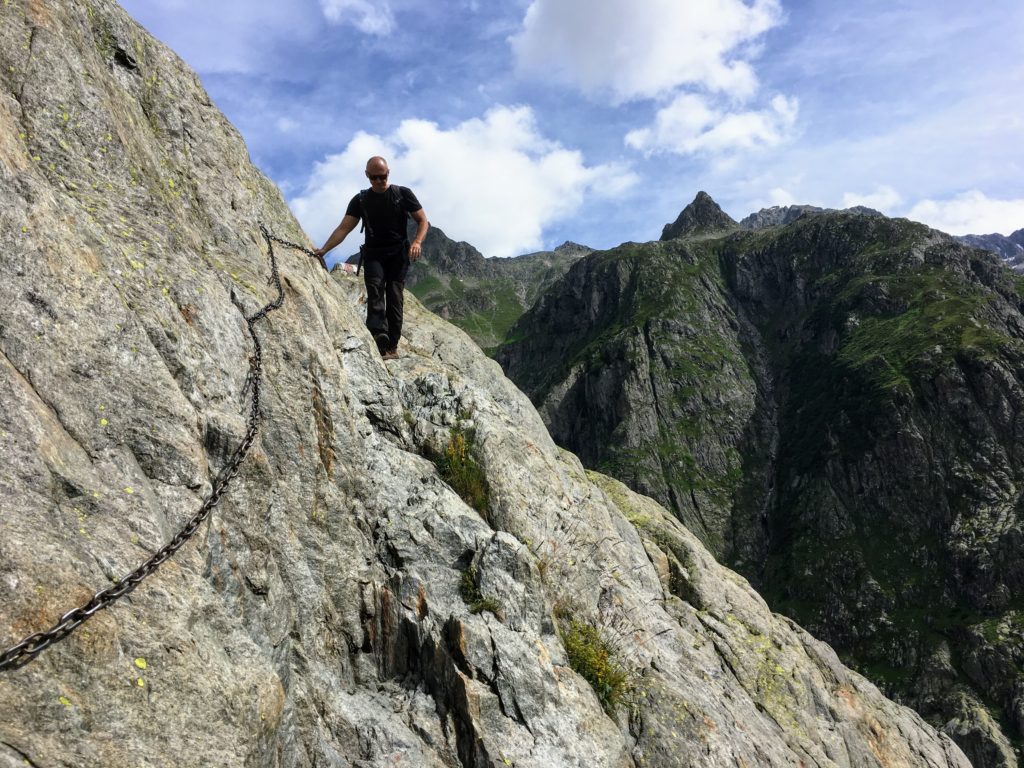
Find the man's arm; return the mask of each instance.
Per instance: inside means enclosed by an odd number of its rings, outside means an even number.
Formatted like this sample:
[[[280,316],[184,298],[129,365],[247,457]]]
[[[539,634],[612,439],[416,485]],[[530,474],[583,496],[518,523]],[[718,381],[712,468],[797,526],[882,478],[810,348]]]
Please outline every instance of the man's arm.
[[[324,246],[315,251],[319,256],[323,256],[343,241],[354,228],[359,221],[357,217],[347,214],[330,236]]]
[[[417,224],[417,232],[415,237],[410,246],[410,260],[413,262],[417,261],[421,254],[421,245],[426,235],[429,228],[429,223],[424,210],[421,208],[409,214]]]

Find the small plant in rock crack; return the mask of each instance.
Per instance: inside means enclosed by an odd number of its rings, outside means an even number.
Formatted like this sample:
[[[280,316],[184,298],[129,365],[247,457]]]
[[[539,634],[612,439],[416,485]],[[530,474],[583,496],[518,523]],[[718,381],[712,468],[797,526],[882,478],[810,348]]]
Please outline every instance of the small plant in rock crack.
[[[436,466],[442,479],[470,506],[474,508],[486,522],[490,522],[489,489],[485,473],[473,454],[472,450],[475,438],[475,430],[464,426],[461,421],[451,428],[447,444],[440,450],[433,446],[428,447],[428,456]]]
[[[563,643],[565,647],[570,667],[590,684],[606,712],[611,716],[624,703],[632,688],[628,671],[621,664],[612,646],[603,636],[599,628],[593,624],[563,615],[559,620],[558,624]]]
[[[471,613],[477,614],[487,610],[497,617],[500,609],[499,603],[493,598],[483,596],[477,583],[477,569],[475,565],[471,565],[462,572],[460,584],[460,593],[463,600],[468,606]]]

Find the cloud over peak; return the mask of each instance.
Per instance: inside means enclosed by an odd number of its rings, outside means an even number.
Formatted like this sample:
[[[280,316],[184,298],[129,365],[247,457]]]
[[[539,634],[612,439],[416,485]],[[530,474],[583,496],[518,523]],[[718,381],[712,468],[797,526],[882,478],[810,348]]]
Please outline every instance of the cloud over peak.
[[[658,112],[653,126],[629,132],[624,139],[627,145],[648,155],[661,153],[690,154],[715,154],[776,146],[786,139],[795,123],[798,110],[797,99],[777,95],[771,101],[768,109],[755,111],[729,112],[714,108],[704,96],[683,92]]]
[[[956,235],[997,233],[1007,235],[1024,227],[1024,199],[993,199],[975,188],[946,200],[922,200],[915,204],[906,215],[910,219],[923,222],[946,233]]]

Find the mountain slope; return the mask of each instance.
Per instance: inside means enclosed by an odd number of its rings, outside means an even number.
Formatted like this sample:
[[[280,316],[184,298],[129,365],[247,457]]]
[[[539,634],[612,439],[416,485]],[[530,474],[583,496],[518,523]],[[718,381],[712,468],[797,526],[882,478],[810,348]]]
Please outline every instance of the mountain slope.
[[[719,557],[753,579],[771,602],[831,641],[846,657],[939,724],[949,724],[978,765],[1016,765],[1008,737],[1020,741],[1024,692],[1016,683],[1022,673],[1021,580],[1024,405],[1024,322],[1019,279],[994,258],[917,224],[871,215],[824,212],[769,229],[624,246],[579,261],[516,325],[495,357],[538,406],[556,441],[577,453],[586,465],[611,474],[670,507]]]
[[[523,312],[530,307],[539,295],[564,274],[573,262],[592,250],[587,247],[568,242],[550,252],[540,252],[512,258],[485,258],[468,243],[451,241],[439,228],[432,227],[423,243],[423,256],[410,271],[407,286],[428,308],[462,328],[485,350],[493,350],[504,338],[508,330]]]
[[[531,404],[464,335],[411,300],[402,360],[383,364],[361,323],[358,280],[326,274],[303,253],[277,248],[284,303],[258,324],[263,369],[260,431],[238,475],[207,524],[139,587],[20,669],[0,671],[0,761],[1,765],[290,767],[337,766],[621,766],[666,765],[967,766],[956,745],[839,663],[831,649],[770,611],[741,578],[719,566],[692,536],[655,503],[595,474],[553,444]],[[14,0],[0,7],[0,292],[0,395],[4,416],[0,566],[0,648],[43,628],[148,557],[192,515],[245,433],[250,345],[244,317],[276,296],[257,219],[288,239],[304,241],[277,190],[249,163],[242,140],[210,103],[193,73],[112,4]],[[473,454],[488,504],[466,505],[451,466]]]

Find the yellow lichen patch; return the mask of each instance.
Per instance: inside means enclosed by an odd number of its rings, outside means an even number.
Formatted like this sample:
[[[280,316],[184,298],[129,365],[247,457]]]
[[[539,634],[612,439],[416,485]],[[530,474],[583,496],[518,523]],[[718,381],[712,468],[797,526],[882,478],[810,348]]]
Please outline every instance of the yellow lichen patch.
[[[100,425],[104,427],[108,425],[109,421],[105,418],[101,418],[99,421]]]
[[[141,657],[134,659],[134,663],[136,667],[142,670],[147,669],[148,665],[145,659]]]
[[[60,703],[66,707],[72,707],[72,702],[66,697],[62,695],[58,698],[59,703]]]
[[[141,678],[137,678],[136,682],[137,686],[141,688],[145,686],[145,682],[143,678],[139,677]]]
[[[126,487],[122,490],[127,494],[134,494],[135,490],[131,487]]]

